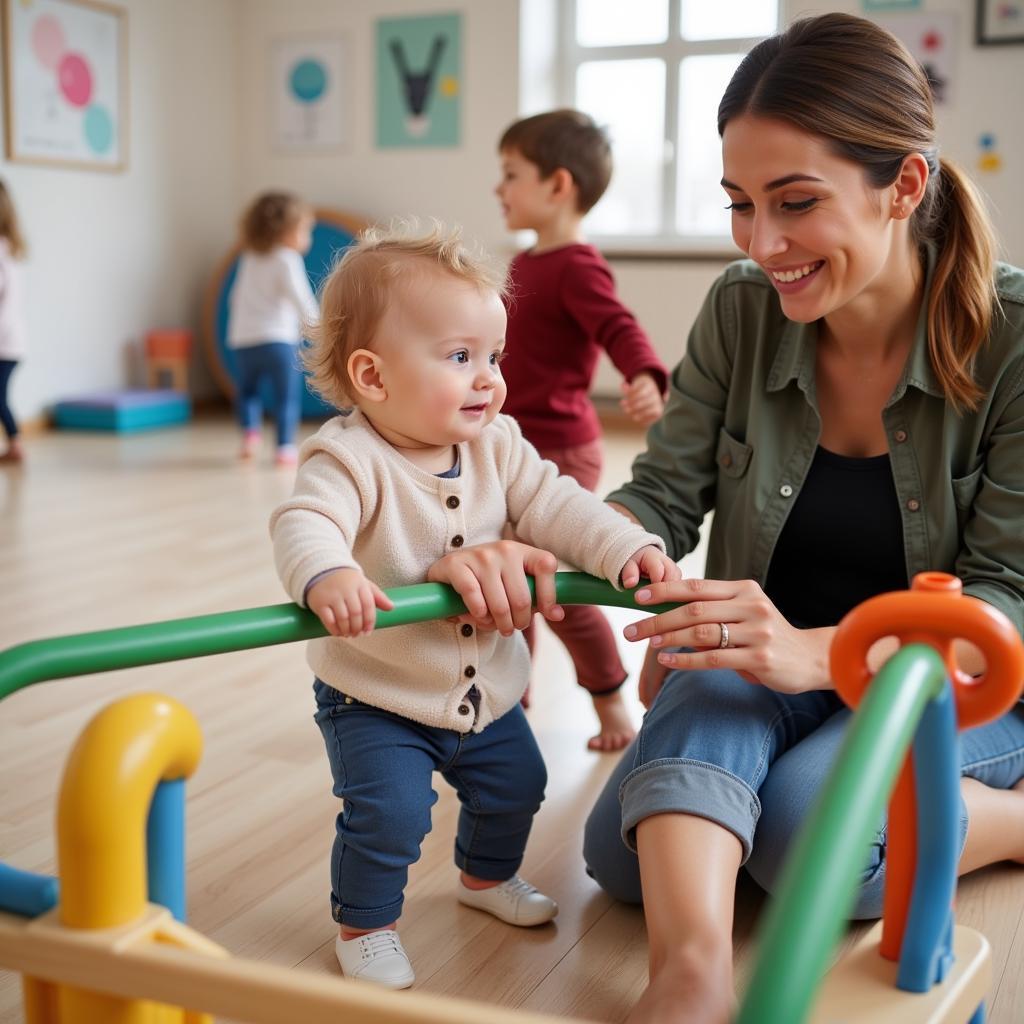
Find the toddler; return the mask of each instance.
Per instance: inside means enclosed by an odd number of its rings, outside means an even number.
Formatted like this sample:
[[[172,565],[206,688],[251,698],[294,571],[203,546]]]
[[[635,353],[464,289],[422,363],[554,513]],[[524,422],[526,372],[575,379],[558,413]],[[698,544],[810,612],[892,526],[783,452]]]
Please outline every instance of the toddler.
[[[637,423],[646,427],[661,416],[668,373],[632,314],[619,300],[610,268],[597,249],[585,242],[581,222],[607,189],[612,170],[611,149],[604,132],[585,114],[564,108],[512,123],[499,142],[502,177],[496,189],[509,230],[533,229],[538,237],[534,247],[515,256],[509,268],[508,355],[503,371],[510,389],[506,412],[517,420],[525,437],[539,452],[590,491],[598,486],[603,458],[600,423],[588,395],[602,350],[624,377],[622,408]],[[589,743],[590,748],[609,752],[626,746],[635,733],[619,689],[627,677],[609,623],[598,607],[579,606],[567,609],[564,619],[550,624],[571,655],[579,683],[590,692],[601,727]]]
[[[506,321],[499,274],[440,227],[416,237],[407,230],[368,231],[350,248],[323,286],[321,318],[305,356],[315,389],[334,405],[353,407],[350,416],[332,418],[301,448],[294,494],[271,517],[277,571],[292,598],[315,611],[331,636],[309,642],[307,659],[315,674],[316,720],[322,732],[342,809],[337,819],[331,867],[333,917],[340,927],[335,950],[344,974],[400,989],[414,983],[413,969],[395,931],[408,872],[429,829],[435,770],[455,789],[462,804],[455,843],[458,900],[516,926],[536,926],[556,916],[557,904],[516,875],[546,783],[546,770],[520,704],[529,673],[528,647],[515,630],[531,620],[525,572],[536,576],[539,608],[551,618],[562,615],[554,600],[555,555],[624,586],[680,576],[659,540],[633,524],[539,457],[512,419],[499,414],[507,392],[501,371]],[[470,610],[461,621],[433,621],[373,632],[375,609],[392,607],[383,590],[428,580],[452,583]],[[499,540],[508,522],[526,543]]]
[[[21,269],[18,261],[23,257],[25,248],[12,198],[4,183],[0,181],[0,421],[4,428],[8,442],[6,451],[0,455],[0,463],[22,463],[24,456],[18,424],[9,406],[8,389],[11,376],[24,353],[26,330],[23,317]]]
[[[234,352],[237,375],[237,397],[238,415],[243,432],[242,459],[251,459],[258,451],[262,434],[262,401],[259,393],[265,380],[270,384],[277,435],[276,462],[280,465],[294,465],[296,460],[295,437],[300,413],[302,378],[295,358],[302,338],[303,321],[316,317],[317,307],[302,257],[309,250],[314,219],[312,209],[297,197],[286,192],[268,192],[258,197],[244,213],[241,224],[243,251],[231,295],[227,344]]]

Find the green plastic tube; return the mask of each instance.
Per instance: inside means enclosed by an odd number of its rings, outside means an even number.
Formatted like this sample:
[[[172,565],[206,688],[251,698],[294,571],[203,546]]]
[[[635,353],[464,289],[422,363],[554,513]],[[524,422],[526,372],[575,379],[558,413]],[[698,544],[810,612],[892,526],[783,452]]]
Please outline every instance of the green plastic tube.
[[[32,683],[304,640],[327,634],[315,614],[292,603],[263,607],[31,641],[0,652],[0,700]],[[396,606],[390,611],[378,611],[376,629],[403,625],[461,614],[466,609],[456,591],[446,584],[427,583],[391,589],[387,593]],[[556,596],[559,604],[592,604],[631,608],[644,613],[659,613],[677,605],[637,606],[633,596],[636,590],[617,590],[608,582],[583,573],[561,572],[555,574]],[[528,582],[533,595],[535,586],[531,577]]]
[[[946,667],[936,650],[924,644],[911,644],[899,650],[877,674],[850,723],[836,763],[793,845],[781,878],[758,933],[758,955],[736,1024],[799,1024],[806,1020],[816,993],[855,900],[857,885],[869,846],[927,703],[939,694],[946,680]]]

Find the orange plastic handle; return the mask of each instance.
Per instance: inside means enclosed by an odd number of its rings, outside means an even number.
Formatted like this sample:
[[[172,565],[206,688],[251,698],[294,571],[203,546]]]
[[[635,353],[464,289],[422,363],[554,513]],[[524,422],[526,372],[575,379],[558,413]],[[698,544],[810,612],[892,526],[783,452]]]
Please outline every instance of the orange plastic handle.
[[[925,642],[939,650],[946,663],[955,694],[959,729],[966,729],[992,720],[1009,710],[1019,698],[1024,687],[1024,642],[1006,616],[985,602],[962,594],[960,580],[945,573],[929,572],[915,575],[911,591],[888,593],[866,600],[840,622],[830,650],[831,673],[838,693],[849,706],[856,708],[872,677],[866,659],[872,644],[885,637],[896,636],[902,644]],[[975,679],[956,669],[952,643],[958,639],[969,641],[980,649],[986,661],[986,671]]]

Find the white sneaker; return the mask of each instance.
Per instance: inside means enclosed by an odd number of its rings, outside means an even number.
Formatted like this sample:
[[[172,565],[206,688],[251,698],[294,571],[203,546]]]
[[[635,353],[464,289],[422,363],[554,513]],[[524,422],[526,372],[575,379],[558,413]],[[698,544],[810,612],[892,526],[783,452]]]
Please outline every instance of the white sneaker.
[[[509,924],[524,927],[534,926],[548,922],[557,915],[558,907],[556,902],[516,875],[496,886],[479,890],[470,889],[459,879],[457,896],[460,903],[487,912]]]
[[[345,977],[367,981],[393,989],[409,988],[415,980],[413,969],[396,931],[391,929],[370,932],[349,940],[336,939],[335,948],[337,958]]]

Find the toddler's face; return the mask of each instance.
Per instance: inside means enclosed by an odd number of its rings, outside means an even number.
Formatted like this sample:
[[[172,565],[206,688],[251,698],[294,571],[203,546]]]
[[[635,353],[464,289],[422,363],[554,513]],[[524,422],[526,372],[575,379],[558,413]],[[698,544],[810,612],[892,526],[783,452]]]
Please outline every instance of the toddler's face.
[[[552,213],[549,198],[551,190],[551,179],[543,180],[537,165],[528,160],[516,150],[502,150],[500,154],[501,166],[501,179],[494,190],[499,199],[506,225],[509,230],[535,229],[550,219]]]
[[[376,333],[373,348],[381,358],[381,376],[387,398],[365,409],[379,431],[400,448],[448,448],[453,444],[474,439],[498,415],[507,394],[500,367],[505,341],[506,313],[499,295],[437,270],[413,271],[397,288]]]

